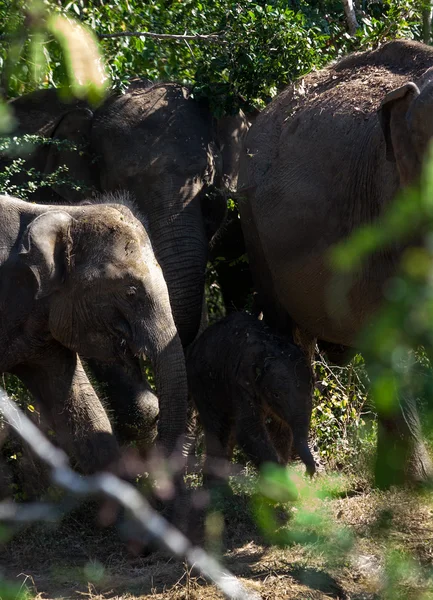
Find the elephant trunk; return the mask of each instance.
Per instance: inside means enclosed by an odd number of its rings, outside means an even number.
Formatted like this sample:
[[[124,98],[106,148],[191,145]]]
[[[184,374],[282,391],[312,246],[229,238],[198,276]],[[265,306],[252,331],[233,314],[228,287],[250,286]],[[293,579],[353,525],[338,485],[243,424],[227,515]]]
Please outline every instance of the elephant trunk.
[[[310,450],[308,443],[309,418],[307,424],[304,417],[297,422],[295,421],[292,428],[293,434],[293,445],[294,449],[304,464],[305,464],[308,475],[313,476],[316,470],[316,464]]]
[[[185,365],[182,345],[178,334],[163,347],[158,350],[152,362],[154,370],[158,398],[159,402],[158,443],[167,456],[171,454],[178,448],[180,449],[186,429],[187,417],[187,383]]]
[[[297,441],[299,442],[294,441],[294,447],[296,451],[300,458],[303,462],[305,464],[308,475],[313,476],[316,470],[316,465],[314,459],[312,455],[306,439],[304,439]]]
[[[197,195],[186,207],[168,222],[151,222],[151,229],[152,242],[157,259],[162,268],[169,292],[170,302],[175,323],[184,347],[192,343],[199,329],[202,314],[208,246],[201,213],[199,195]]]
[[[187,413],[187,382],[185,360],[182,345],[171,315],[168,302],[166,307],[161,311],[155,305],[153,318],[147,318],[143,325],[145,340],[138,345],[150,359],[154,372],[159,408],[158,431],[157,444],[167,458],[177,449],[180,449],[186,429]]]

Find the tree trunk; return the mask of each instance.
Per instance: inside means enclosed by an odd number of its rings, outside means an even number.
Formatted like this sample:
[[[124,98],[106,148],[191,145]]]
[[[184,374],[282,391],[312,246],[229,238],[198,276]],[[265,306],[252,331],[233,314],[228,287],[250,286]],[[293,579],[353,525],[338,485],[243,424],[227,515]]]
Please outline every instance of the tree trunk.
[[[342,0],[345,13],[348,26],[349,35],[354,36],[359,25],[356,18],[355,10],[353,0]]]
[[[427,0],[423,3],[422,14],[422,22],[423,36],[423,40],[425,44],[429,44],[431,40],[432,11],[432,1]]]

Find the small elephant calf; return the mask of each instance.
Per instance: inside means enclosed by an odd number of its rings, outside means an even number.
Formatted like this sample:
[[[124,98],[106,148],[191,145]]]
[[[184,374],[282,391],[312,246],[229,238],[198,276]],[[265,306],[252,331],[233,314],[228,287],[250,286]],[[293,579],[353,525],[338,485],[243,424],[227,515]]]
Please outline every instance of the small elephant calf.
[[[315,463],[307,443],[312,407],[312,374],[309,364],[299,348],[273,332],[261,321],[250,315],[242,313],[233,313],[205,330],[189,350],[187,357],[187,369],[190,394],[198,410],[200,420],[204,429],[206,449],[204,476],[207,482],[223,477],[221,470],[232,452],[235,442],[239,444],[257,468],[265,462],[287,463],[293,448],[305,464],[310,475],[315,473]]]
[[[110,371],[112,383],[124,388],[123,405],[113,408],[118,417],[118,425],[125,435],[134,434],[148,425],[154,432],[157,418],[158,445],[166,455],[170,455],[183,435],[187,413],[187,381],[183,349],[173,318],[167,286],[161,269],[155,257],[147,230],[126,205],[127,195],[120,191],[116,196],[104,195],[98,204],[80,206],[35,204],[0,194],[0,371],[17,375],[43,407],[47,421],[51,423],[66,449],[74,457],[85,472],[93,472],[119,464],[120,452],[108,416],[93,388],[82,365],[81,358],[113,367]],[[142,380],[139,357],[148,356],[154,369],[158,400]]]

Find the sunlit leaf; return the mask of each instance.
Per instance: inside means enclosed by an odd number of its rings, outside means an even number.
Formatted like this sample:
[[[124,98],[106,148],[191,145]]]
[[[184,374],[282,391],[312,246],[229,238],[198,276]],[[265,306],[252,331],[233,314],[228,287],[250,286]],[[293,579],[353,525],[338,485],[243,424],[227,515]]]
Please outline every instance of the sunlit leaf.
[[[80,23],[59,15],[52,15],[48,22],[49,30],[53,33],[63,49],[69,80],[69,84],[72,94],[81,98],[87,97],[91,103],[96,104],[102,100],[106,92],[109,83],[102,57],[99,51],[97,43],[92,33]]]

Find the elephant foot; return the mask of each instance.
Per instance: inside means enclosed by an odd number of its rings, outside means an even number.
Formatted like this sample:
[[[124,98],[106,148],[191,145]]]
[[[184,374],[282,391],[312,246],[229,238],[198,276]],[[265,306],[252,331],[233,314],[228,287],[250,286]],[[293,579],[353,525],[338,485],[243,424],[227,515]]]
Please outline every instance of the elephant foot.
[[[407,463],[407,480],[412,484],[418,487],[429,486],[433,485],[433,464],[424,443],[419,443],[414,449]]]
[[[380,488],[388,488],[393,485],[405,485],[409,484],[419,486],[429,485],[433,480],[433,466],[422,437],[422,430],[415,397],[409,389],[400,389],[398,395],[399,403],[393,415],[379,415],[377,454],[375,475],[376,483]]]
[[[187,534],[189,526],[189,518],[191,511],[191,495],[185,484],[183,475],[175,477],[173,482],[175,491],[174,496],[166,502],[162,513],[165,518],[182,533]]]
[[[417,487],[430,486],[433,482],[433,464],[423,441],[419,440],[414,441],[395,434],[397,432],[385,431],[380,427],[379,432],[378,445],[375,469],[375,485],[381,489],[387,489],[394,485],[398,486],[409,485]]]

